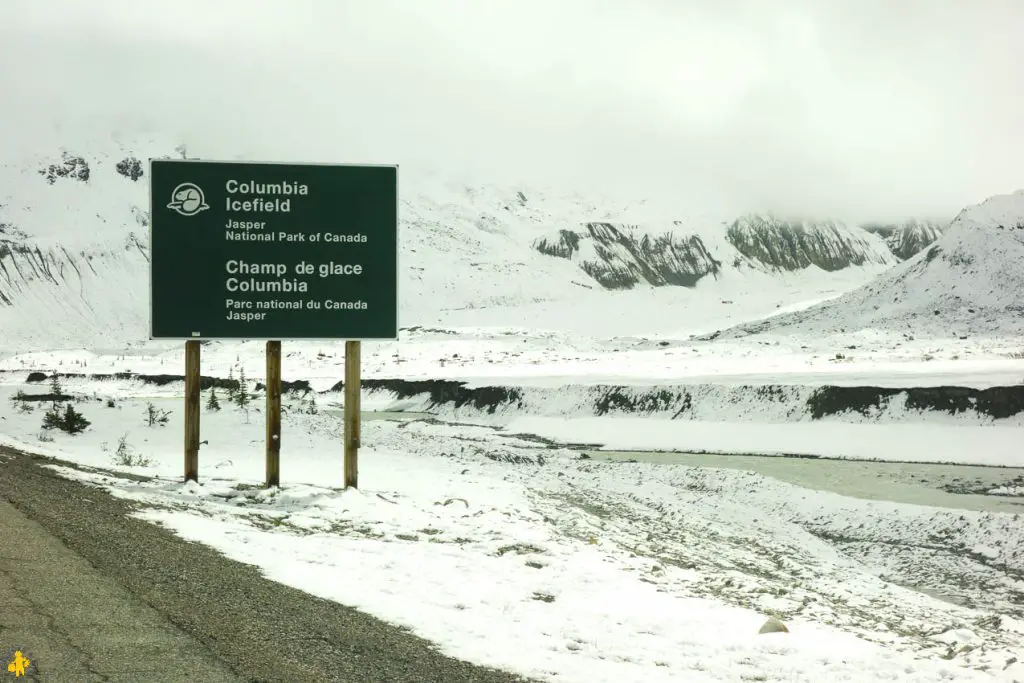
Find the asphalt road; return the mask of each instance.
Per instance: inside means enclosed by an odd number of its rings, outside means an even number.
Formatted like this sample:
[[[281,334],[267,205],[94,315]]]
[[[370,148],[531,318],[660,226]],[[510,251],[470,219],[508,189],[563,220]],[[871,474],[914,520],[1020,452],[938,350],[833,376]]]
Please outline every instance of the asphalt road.
[[[523,683],[525,679],[446,657],[417,636],[357,611],[264,579],[255,568],[227,559],[208,547],[183,540],[153,524],[127,517],[136,507],[101,490],[62,478],[38,465],[46,459],[0,448],[0,675],[8,675],[6,665],[17,647],[30,660],[24,681],[171,683],[179,681],[284,681],[366,683]]]

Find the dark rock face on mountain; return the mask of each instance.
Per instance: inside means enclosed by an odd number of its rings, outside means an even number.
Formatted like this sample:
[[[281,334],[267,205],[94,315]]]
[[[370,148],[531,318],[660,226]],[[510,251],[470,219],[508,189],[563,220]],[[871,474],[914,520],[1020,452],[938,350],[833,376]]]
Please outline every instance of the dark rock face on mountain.
[[[601,222],[585,223],[580,231],[561,230],[553,239],[537,239],[532,246],[541,253],[578,262],[582,270],[607,289],[630,289],[641,283],[657,286],[670,285],[692,287],[704,276],[719,274],[722,263],[714,258],[699,236],[668,233],[654,235],[643,232],[637,226],[617,225]]]
[[[0,249],[2,249],[4,244],[12,241],[16,239],[20,240],[25,238],[28,236],[11,223],[0,221]],[[0,205],[0,212],[3,208],[3,205]]]
[[[138,181],[144,174],[141,161],[132,155],[116,163],[116,170],[119,174],[128,178],[133,181]]]
[[[945,229],[946,225],[938,221],[916,220],[910,220],[905,222],[892,224],[870,223],[861,226],[865,231],[881,236],[892,253],[901,260],[907,260],[931,245],[941,237]]]
[[[895,262],[879,239],[860,230],[851,229],[841,223],[831,222],[788,221],[769,215],[748,215],[738,219],[727,227],[727,240],[744,257],[776,271],[797,271],[813,265],[830,272],[867,264],[889,265]]]
[[[791,272],[814,266],[830,272],[867,264],[889,266],[898,262],[878,236],[834,222],[811,222],[785,221],[769,216],[749,215],[724,225],[709,226],[701,232],[684,231],[676,220],[668,229],[600,222],[585,223],[580,230],[561,230],[554,236],[533,241],[533,248],[546,255],[571,260],[604,287],[610,289],[628,289],[642,283],[654,286],[670,285],[692,287],[707,275],[718,276],[723,267],[748,267],[770,272]]]
[[[50,164],[45,168],[39,170],[39,174],[43,176],[50,185],[54,184],[60,178],[66,178],[88,183],[90,176],[90,169],[89,165],[83,157],[64,151],[62,154],[62,161],[59,163],[54,163]]]

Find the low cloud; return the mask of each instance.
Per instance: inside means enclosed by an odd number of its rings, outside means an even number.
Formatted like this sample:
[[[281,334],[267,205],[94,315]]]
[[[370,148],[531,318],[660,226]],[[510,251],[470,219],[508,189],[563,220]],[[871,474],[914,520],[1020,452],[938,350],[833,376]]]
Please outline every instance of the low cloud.
[[[964,205],[1024,186],[1018,163],[1024,156],[1024,92],[1019,85],[1024,58],[1024,4],[1011,0],[944,1],[808,0],[689,2],[678,0],[359,1],[181,0],[172,4],[139,0],[47,1],[4,0],[0,7],[0,54],[6,67],[0,77],[6,146],[40,144],[43,126],[61,124],[69,146],[87,131],[157,130],[220,156],[283,160],[399,162],[502,182],[529,181],[659,198],[699,211],[779,210],[867,219],[930,214],[948,218]]]

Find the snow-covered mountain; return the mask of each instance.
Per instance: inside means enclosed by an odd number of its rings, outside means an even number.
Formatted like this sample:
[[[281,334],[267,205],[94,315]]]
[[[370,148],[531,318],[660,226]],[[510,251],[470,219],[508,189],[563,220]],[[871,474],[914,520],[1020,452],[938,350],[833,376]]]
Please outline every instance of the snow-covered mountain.
[[[694,321],[691,313],[704,297],[720,309],[750,291],[774,290],[775,299],[749,308],[754,317],[803,300],[832,296],[864,282],[897,262],[879,236],[836,223],[799,223],[754,216],[737,219],[668,220],[644,204],[535,188],[467,185],[403,166],[400,197],[401,325],[477,325],[524,327],[540,325],[538,313],[560,325],[565,312],[602,319],[609,336],[638,334],[633,322],[649,333],[653,322],[675,331]],[[109,141],[45,153],[0,166],[0,349],[74,347],[117,348],[147,339],[148,295],[148,158],[195,156],[196,152],[168,141],[150,140]],[[610,290],[634,290],[638,296],[651,287],[679,292],[628,301]],[[723,322],[741,317],[716,312],[712,317]],[[612,302],[623,315],[611,315]]]
[[[977,205],[966,208],[953,220],[943,236],[923,252],[885,273],[873,281],[828,302],[754,324],[745,324],[717,333],[718,338],[732,338],[757,333],[816,335],[875,330],[940,339],[971,336],[1014,337],[1024,333],[1024,189],[1012,194],[993,196]]]
[[[932,220],[911,219],[900,223],[869,223],[860,225],[862,229],[882,237],[892,253],[901,260],[906,260],[911,258],[939,239],[942,235],[948,223]]]

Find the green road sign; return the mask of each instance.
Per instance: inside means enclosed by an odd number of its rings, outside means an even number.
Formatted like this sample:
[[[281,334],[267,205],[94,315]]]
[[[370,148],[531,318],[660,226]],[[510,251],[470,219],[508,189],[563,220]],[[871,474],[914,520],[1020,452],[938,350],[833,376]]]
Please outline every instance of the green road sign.
[[[151,211],[151,339],[396,339],[398,330],[397,166],[320,165],[152,159],[150,173]]]

